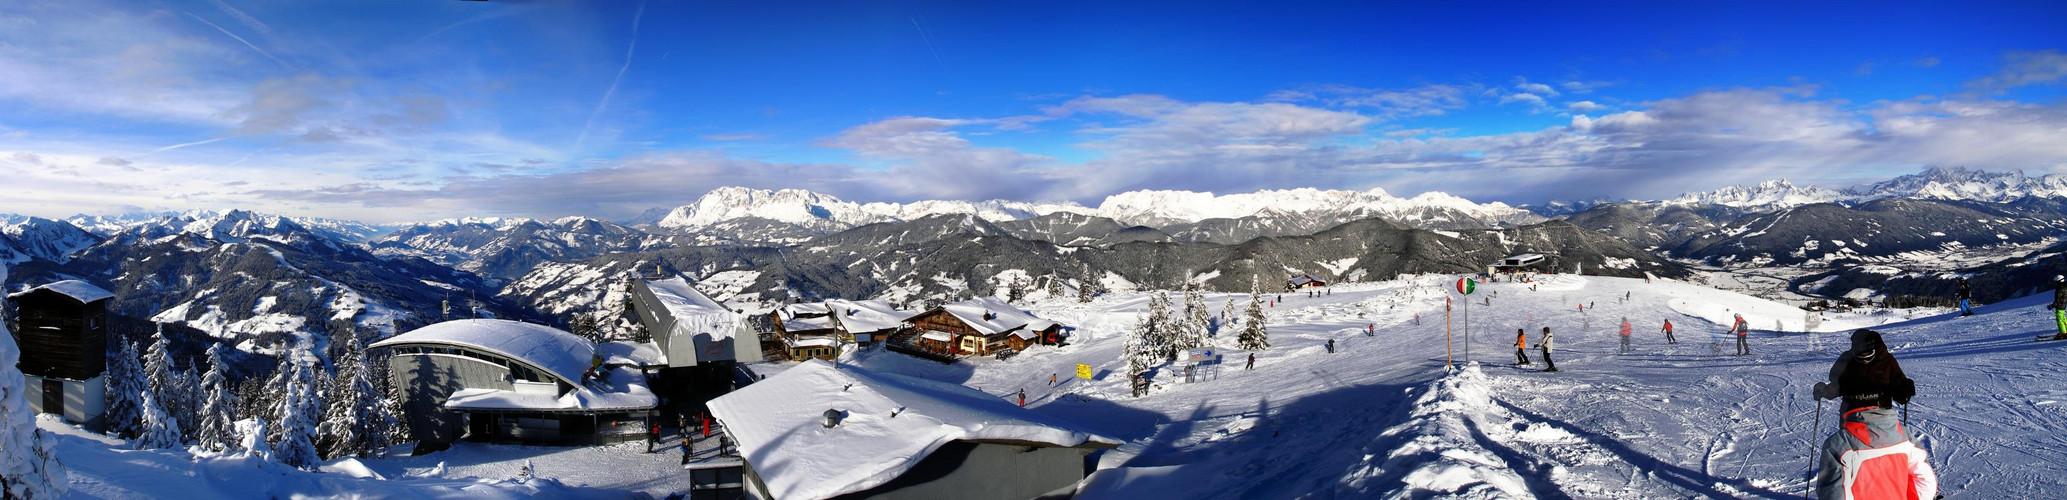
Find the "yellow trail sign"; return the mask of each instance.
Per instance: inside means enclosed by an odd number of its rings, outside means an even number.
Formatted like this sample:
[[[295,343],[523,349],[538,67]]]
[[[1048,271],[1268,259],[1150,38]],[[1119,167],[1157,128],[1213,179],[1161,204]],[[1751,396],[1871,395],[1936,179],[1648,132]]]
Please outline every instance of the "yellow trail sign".
[[[1087,364],[1076,364],[1076,377],[1083,379],[1091,379],[1093,375],[1091,366]]]

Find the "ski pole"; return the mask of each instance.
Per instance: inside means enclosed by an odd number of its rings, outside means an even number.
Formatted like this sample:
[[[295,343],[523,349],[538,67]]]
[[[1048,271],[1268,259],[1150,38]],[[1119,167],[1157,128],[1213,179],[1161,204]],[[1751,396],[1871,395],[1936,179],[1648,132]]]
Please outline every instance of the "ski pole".
[[[1806,480],[1808,490],[1806,495],[1811,498],[1815,497],[1815,470],[1818,448],[1815,444],[1815,437],[1820,427],[1821,409],[1823,405],[1821,398],[1817,398],[1816,411],[1812,423],[1812,428],[1808,436],[1811,452],[1809,458],[1809,465]]]

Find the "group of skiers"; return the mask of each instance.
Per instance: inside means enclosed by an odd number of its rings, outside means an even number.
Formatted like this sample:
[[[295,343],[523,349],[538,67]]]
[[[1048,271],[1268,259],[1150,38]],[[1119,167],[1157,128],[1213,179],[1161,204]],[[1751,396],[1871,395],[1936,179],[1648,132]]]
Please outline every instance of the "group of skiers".
[[[1553,345],[1553,335],[1550,328],[1546,326],[1542,330],[1542,337],[1536,347],[1541,350],[1541,355],[1547,367],[1545,372],[1559,372],[1552,359]],[[1526,354],[1527,344],[1526,328],[1517,329],[1516,345],[1517,365],[1527,365],[1532,364]]]

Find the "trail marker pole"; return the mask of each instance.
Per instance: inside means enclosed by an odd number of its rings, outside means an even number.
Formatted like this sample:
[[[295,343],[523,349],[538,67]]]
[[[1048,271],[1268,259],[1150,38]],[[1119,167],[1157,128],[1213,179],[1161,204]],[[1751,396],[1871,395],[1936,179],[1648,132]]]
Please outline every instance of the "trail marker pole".
[[[1455,363],[1451,327],[1451,306],[1452,300],[1446,296],[1445,299],[1445,315],[1446,365],[1450,368],[1454,369]]]
[[[1463,320],[1464,326],[1464,335],[1466,339],[1466,343],[1464,359],[1468,364],[1470,360],[1471,340],[1469,326],[1469,316],[1468,312],[1469,306],[1468,295],[1475,291],[1475,281],[1467,277],[1468,278],[1460,278],[1456,283],[1456,288],[1463,300],[1464,308]],[[1448,297],[1446,297],[1446,304],[1448,301]]]

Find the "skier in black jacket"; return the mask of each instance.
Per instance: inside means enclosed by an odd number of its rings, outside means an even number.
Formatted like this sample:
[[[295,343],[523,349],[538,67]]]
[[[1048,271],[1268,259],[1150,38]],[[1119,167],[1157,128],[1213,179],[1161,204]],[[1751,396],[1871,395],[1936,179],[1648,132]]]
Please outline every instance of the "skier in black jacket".
[[[1961,312],[1961,316],[1973,316],[1971,305],[1971,291],[1967,279],[1963,277],[1958,279],[1956,296]]]
[[[1831,368],[1828,383],[1818,382],[1812,389],[1818,399],[1842,399],[1841,414],[1860,408],[1872,407],[1891,408],[1893,403],[1907,404],[1915,392],[1914,383],[1903,372],[1898,362],[1886,348],[1880,334],[1869,329],[1858,329],[1851,335],[1852,348],[1839,356]]]
[[[2067,339],[2067,275],[2056,275],[2055,282],[2056,289],[2051,307],[2055,312],[2055,317],[2058,329],[2054,340]]]

